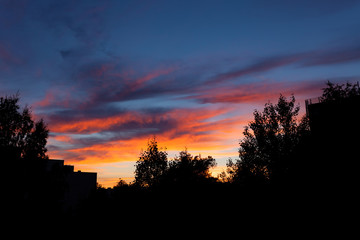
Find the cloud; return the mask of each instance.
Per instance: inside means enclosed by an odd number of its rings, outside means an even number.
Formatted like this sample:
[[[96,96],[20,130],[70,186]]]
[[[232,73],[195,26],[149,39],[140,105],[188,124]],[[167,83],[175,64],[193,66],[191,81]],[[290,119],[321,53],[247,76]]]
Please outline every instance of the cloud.
[[[272,97],[271,90],[284,87],[275,81],[268,83],[255,83],[255,85],[244,85],[239,80],[244,79],[250,75],[258,76],[272,70],[291,65],[295,67],[305,67],[336,64],[360,60],[360,47],[352,47],[312,51],[267,57],[258,60],[248,66],[237,68],[217,74],[214,66],[210,71],[214,73],[213,77],[208,77],[209,70],[206,66],[211,64],[206,62],[196,68],[192,68],[176,63],[158,65],[150,69],[141,65],[112,59],[76,63],[74,58],[70,61],[75,63],[70,66],[72,73],[68,79],[60,83],[54,88],[48,90],[43,99],[34,104],[45,109],[53,109],[62,107],[84,112],[88,114],[100,108],[108,108],[108,105],[138,100],[149,100],[148,105],[160,98],[169,97],[182,99],[195,100],[199,103],[251,102],[264,97]],[[70,58],[74,51],[62,51],[63,58]],[[221,62],[217,68],[222,69]]]
[[[268,100],[277,98],[281,92],[287,94],[301,92],[306,94],[319,87],[318,82],[314,83],[309,82],[298,83],[282,81],[264,81],[249,83],[230,83],[226,85],[216,82],[209,83],[199,80],[200,72],[193,69],[187,72],[177,65],[159,66],[146,71],[137,71],[114,62],[102,61],[83,65],[75,70],[73,85],[49,89],[42,100],[37,103],[37,108],[42,110],[43,116],[48,123],[52,134],[52,146],[60,146],[60,148],[49,148],[50,154],[57,156],[63,153],[63,158],[71,157],[75,161],[104,161],[112,162],[121,159],[134,161],[140,149],[152,135],[158,136],[171,150],[180,149],[186,145],[200,151],[207,151],[211,152],[222,149],[236,149],[236,141],[242,132],[241,128],[246,122],[244,115],[238,115],[235,106],[228,103],[263,104]],[[267,59],[249,67],[247,72],[260,72],[295,62],[306,56],[303,55],[290,56]],[[159,96],[166,100],[173,96],[174,104],[166,107],[154,107],[153,103],[159,100]],[[191,106],[175,104],[184,100],[193,102]],[[141,105],[136,108],[131,104],[134,99],[140,100]],[[233,145],[224,145],[229,139],[233,139]]]
[[[241,118],[237,117],[225,117],[232,110],[228,108],[217,109],[215,108],[201,109],[173,109],[166,112],[149,112],[145,113],[135,112],[128,112],[115,116],[101,118],[85,119],[71,122],[58,119],[56,124],[51,124],[52,137],[51,141],[61,147],[62,143],[69,144],[64,148],[60,149],[54,148],[49,149],[51,154],[55,156],[62,153],[76,161],[99,161],[97,160],[112,162],[121,159],[134,161],[134,152],[139,153],[141,148],[151,136],[156,135],[169,150],[182,149],[187,145],[199,149],[220,149],[219,140],[225,138],[224,134],[234,134],[234,131],[230,131],[236,124],[241,122]],[[203,145],[204,141],[208,142],[208,146]],[[221,120],[213,120],[222,116]],[[122,156],[129,154],[127,157]],[[114,153],[118,154],[116,157]]]
[[[50,121],[52,131],[59,133],[82,134],[88,134],[127,131],[135,133],[137,129],[151,129],[155,132],[160,128],[164,128],[174,125],[172,119],[167,116],[167,112],[161,112],[157,113],[156,111],[146,113],[139,111],[126,111],[122,112],[116,111],[106,113],[107,116],[101,116],[101,113],[93,116],[90,114],[79,116],[61,116],[61,113],[47,117]]]
[[[56,109],[61,108],[74,108],[77,104],[73,96],[74,90],[75,89],[70,86],[58,86],[60,87],[51,88],[47,90],[46,91],[45,96],[40,100],[34,103],[33,106],[38,109],[44,111]]]
[[[329,65],[346,63],[360,60],[360,44],[352,47],[341,47],[333,49],[322,49],[297,53],[286,55],[282,55],[269,57],[264,59],[261,59],[250,65],[218,74],[208,80],[208,83],[213,84],[218,84],[236,79],[243,77],[247,75],[263,73],[271,70],[290,65],[306,67],[324,65]]]
[[[347,48],[333,49],[326,51],[313,52],[313,54],[308,58],[304,59],[302,66],[312,66],[329,65],[345,63],[356,61],[360,61],[360,45],[358,46],[349,47]]]
[[[232,84],[216,88],[208,88],[197,92],[197,94],[185,97],[188,99],[193,99],[203,104],[210,103],[212,104],[225,103],[246,104],[263,103],[269,100],[278,98],[280,93],[289,95],[294,94],[301,95],[314,93],[314,91],[318,91],[324,85],[325,79],[309,80],[299,82],[266,80],[262,81],[248,83]]]
[[[246,75],[265,72],[273,69],[292,64],[300,61],[306,57],[309,53],[299,53],[297,54],[293,54],[282,56],[275,56],[260,60],[246,67],[219,74],[208,81],[211,83],[219,83],[236,78],[242,77]]]
[[[188,84],[191,73],[188,73],[188,79],[178,76],[179,69],[178,65],[161,66],[145,71],[134,71],[130,68],[122,67],[113,62],[99,62],[81,66],[73,76],[72,84],[49,89],[42,100],[36,103],[37,110],[42,112],[42,116],[48,123],[52,133],[51,146],[64,146],[60,148],[49,148],[51,154],[55,157],[62,153],[64,158],[70,157],[74,160],[90,161],[96,157],[105,161],[115,161],[110,152],[116,146],[124,151],[122,145],[135,140],[144,142],[153,135],[160,136],[168,142],[174,144],[173,140],[179,144],[185,139],[189,144],[201,139],[214,140],[218,137],[213,136],[219,129],[219,123],[211,121],[212,118],[228,113],[229,108],[217,109],[208,109],[201,107],[192,107],[167,104],[167,107],[153,107],[152,103],[159,100],[154,98],[168,96],[177,98],[178,94],[192,91]],[[143,105],[135,109],[130,100],[141,99]],[[138,152],[140,148],[135,146],[130,153]],[[193,80],[192,84],[197,87],[200,85]]]
[[[205,61],[194,68],[179,62],[164,64],[147,65],[119,59],[91,60],[74,63],[78,56],[70,50],[62,53],[65,62],[75,64],[67,66],[72,70],[68,79],[47,91],[43,99],[36,104],[37,109],[48,123],[52,134],[50,144],[49,152],[51,156],[89,163],[101,162],[132,161],[136,160],[141,148],[146,147],[147,139],[154,135],[158,137],[160,143],[173,152],[178,151],[187,146],[199,153],[216,155],[219,150],[228,151],[230,156],[236,156],[237,148],[237,141],[241,136],[242,128],[251,116],[251,110],[244,116],[244,111],[251,106],[261,106],[269,100],[275,101],[281,93],[288,95],[294,93],[297,99],[310,95],[317,96],[317,91],[321,90],[326,79],[306,80],[299,82],[293,82],[289,80],[267,80],[252,82],[237,80],[246,79],[247,75],[254,75],[260,78],[265,72],[287,66],[304,67],[321,64],[333,64],[345,61],[353,61],[358,57],[346,57],[352,51],[340,48],[326,51],[311,51],[263,58],[248,65],[225,72],[219,72],[224,66],[217,58],[218,65]],[[326,56],[334,56],[333,60],[324,63]],[[214,77],[209,77],[209,65],[213,66],[210,70]],[[344,57],[335,59],[342,52]]]
[[[83,134],[97,132],[99,128],[109,126],[108,132],[116,124],[128,124],[137,125],[146,124],[142,119],[146,119],[167,111],[165,107],[152,107],[151,103],[158,101],[151,98],[171,94],[170,88],[175,88],[171,81],[171,75],[179,68],[175,65],[154,67],[154,69],[137,71],[117,63],[116,61],[100,61],[89,64],[85,64],[75,67],[71,79],[67,79],[51,88],[48,89],[42,99],[33,104],[39,114],[48,121],[52,131],[62,131],[82,133]],[[129,101],[137,99],[149,99],[143,105],[139,105],[140,111],[132,111],[134,105]]]
[[[116,61],[103,60],[105,61],[95,61],[70,67],[72,74],[68,75],[68,78],[56,84],[56,86],[47,90],[44,97],[34,104],[37,106],[46,109],[50,109],[62,107],[68,108],[71,103],[71,109],[81,111],[86,111],[89,109],[113,103],[137,99],[144,99],[168,93],[175,87],[171,81],[172,75],[178,68],[176,65],[162,66],[145,71],[141,69],[136,71],[131,67],[126,64],[122,64]],[[64,54],[73,54],[70,52]]]

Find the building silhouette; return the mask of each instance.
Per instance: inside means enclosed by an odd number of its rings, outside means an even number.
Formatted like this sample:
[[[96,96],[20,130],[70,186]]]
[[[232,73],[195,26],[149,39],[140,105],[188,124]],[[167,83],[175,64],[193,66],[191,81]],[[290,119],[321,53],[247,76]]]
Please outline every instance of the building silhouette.
[[[360,96],[354,96],[330,101],[326,101],[320,98],[306,100],[306,111],[309,121],[312,136],[311,149],[312,160],[316,168],[319,181],[323,183],[329,183],[333,185],[356,184],[358,175],[360,156],[359,157],[360,139]]]
[[[83,201],[87,199],[94,193],[96,189],[97,179],[97,173],[91,172],[74,171],[74,165],[64,165],[64,160],[59,160],[51,159],[46,162],[46,170],[49,172],[55,169],[59,170],[63,172],[62,176],[64,177],[64,197],[63,202],[64,200],[63,206],[65,210],[75,208]]]
[[[94,194],[96,190],[97,180],[97,172],[90,172],[74,171],[74,166],[70,165],[64,165],[64,160],[48,159],[50,160],[40,160],[28,161],[22,160],[23,175],[22,194],[24,203],[27,204],[27,208],[37,208],[41,211],[48,211],[45,209],[60,211],[64,213],[70,213],[74,211]]]

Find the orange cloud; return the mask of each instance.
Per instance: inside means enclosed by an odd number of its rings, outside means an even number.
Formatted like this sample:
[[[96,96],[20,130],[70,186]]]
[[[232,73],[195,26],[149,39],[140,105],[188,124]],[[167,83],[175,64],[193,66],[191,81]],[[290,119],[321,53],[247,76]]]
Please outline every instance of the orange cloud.
[[[72,140],[70,136],[64,135],[57,135],[55,136],[52,137],[57,141],[66,142],[71,142],[71,140]]]
[[[164,115],[156,116],[151,119],[137,114],[129,113],[122,117],[117,116],[104,119],[95,119],[87,120],[71,123],[59,123],[53,127],[53,131],[61,133],[63,135],[53,137],[59,141],[71,141],[70,137],[65,135],[68,132],[80,133],[86,130],[92,132],[100,131],[108,128],[114,125],[123,124],[129,121],[137,121],[142,124],[147,122],[150,123],[159,121],[163,118],[177,121],[175,127],[156,133],[160,146],[166,146],[169,151],[181,151],[185,147],[189,147],[195,151],[204,153],[209,152],[213,155],[214,151],[231,148],[233,145],[224,145],[225,139],[238,139],[241,132],[241,127],[245,124],[245,120],[238,117],[225,118],[221,120],[212,120],[212,118],[222,116],[227,114],[229,109],[223,109],[207,109],[201,112],[197,109],[191,110],[180,109],[174,110]],[[134,138],[115,140],[111,140],[88,146],[84,146],[67,150],[67,152],[80,156],[82,161],[92,165],[101,162],[136,161],[141,149],[146,147],[147,140],[151,137],[152,133],[148,133]]]
[[[51,128],[52,131],[61,133],[68,132],[80,133],[84,132],[89,133],[93,133],[101,131],[102,129],[106,129],[110,127],[110,126],[122,124],[126,122],[134,120],[138,121],[142,118],[139,118],[132,114],[121,114],[123,115],[103,118],[97,118],[81,120],[76,121],[76,120],[65,122],[58,122],[52,125]]]
[[[279,89],[283,90],[283,94],[294,93],[306,94],[313,91],[314,85],[304,83],[280,82],[276,83],[263,81],[263,82],[244,84],[236,88],[226,87],[198,91],[198,95],[188,98],[198,100],[202,103],[212,103],[204,105],[200,104],[197,108],[176,108],[163,110],[143,111],[104,112],[98,113],[92,111],[90,115],[82,114],[76,117],[56,115],[51,118],[50,130],[55,134],[50,138],[65,144],[63,148],[50,148],[49,155],[54,158],[64,158],[69,163],[84,168],[81,170],[91,169],[102,164],[109,165],[121,162],[134,162],[138,159],[141,149],[146,149],[148,139],[156,135],[160,147],[166,147],[170,158],[174,157],[180,151],[187,147],[190,153],[206,156],[210,155],[217,159],[224,159],[237,156],[238,142],[242,135],[243,128],[252,118],[252,109],[245,115],[237,108],[246,107],[251,103],[252,107],[254,103],[263,105],[270,99],[277,99],[280,93]],[[99,174],[100,183],[108,183],[119,180],[102,169]],[[153,73],[140,79],[138,83],[142,84],[155,77],[165,73],[171,69]],[[237,105],[228,103],[247,103],[244,105]],[[219,167],[215,172],[221,171]],[[118,178],[123,177],[119,174]]]

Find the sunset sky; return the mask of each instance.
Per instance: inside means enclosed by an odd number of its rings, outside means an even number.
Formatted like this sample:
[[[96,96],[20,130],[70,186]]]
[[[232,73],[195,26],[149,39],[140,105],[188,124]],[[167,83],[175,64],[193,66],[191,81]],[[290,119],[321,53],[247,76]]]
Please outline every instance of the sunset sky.
[[[170,159],[186,148],[194,155],[213,156],[219,165],[213,172],[221,171],[229,157],[236,159],[243,128],[251,120],[254,109],[261,110],[266,102],[277,102],[280,92],[286,96],[294,94],[304,114],[304,99],[320,96],[327,80],[340,83],[360,81],[360,1],[305,0],[299,1],[273,0],[216,0],[150,0],[146,1],[128,0],[68,0],[64,1],[36,0],[0,0],[0,96],[9,95],[20,92],[22,106],[30,105],[35,119],[44,118],[51,132],[47,144],[49,157],[53,159],[64,159],[66,164],[75,165],[75,169],[98,172],[98,183],[110,188],[121,178],[131,182],[133,177],[134,165],[142,149],[146,148],[148,139],[155,135],[160,147],[166,147]]]

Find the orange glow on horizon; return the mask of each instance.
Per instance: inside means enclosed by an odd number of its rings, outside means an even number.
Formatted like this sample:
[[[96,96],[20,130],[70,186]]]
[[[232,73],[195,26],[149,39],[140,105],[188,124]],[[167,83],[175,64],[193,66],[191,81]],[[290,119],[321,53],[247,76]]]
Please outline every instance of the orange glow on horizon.
[[[72,132],[79,133],[85,131],[95,133],[112,126],[125,123],[129,121],[136,121],[142,123],[150,123],[154,121],[159,121],[164,118],[177,120],[177,127],[156,135],[159,147],[164,147],[169,154],[169,160],[173,159],[179,152],[187,148],[191,154],[196,155],[200,154],[204,157],[209,156],[216,158],[226,158],[237,154],[238,140],[247,121],[241,117],[229,117],[218,120],[210,120],[213,118],[227,113],[229,109],[224,108],[222,109],[208,109],[204,111],[176,109],[164,115],[160,115],[152,118],[145,118],[141,114],[127,113],[122,116],[111,117],[104,119],[92,119],[75,122],[71,122],[59,123],[51,129],[57,133],[61,133],[61,135],[56,135],[50,138],[60,143],[68,144],[74,141],[71,136]],[[114,163],[125,162],[131,162],[135,163],[138,159],[142,149],[146,149],[148,140],[153,136],[150,134],[128,139],[110,141],[89,146],[74,148],[65,151],[56,149],[49,151],[49,157],[54,158],[65,159],[67,164],[70,164],[83,171],[96,171],[96,165],[108,164],[109,166]],[[111,177],[107,176],[106,170],[98,172],[98,182],[106,187],[111,187],[118,182],[118,178],[124,178],[124,176]],[[131,176],[125,176],[129,180]],[[71,134],[66,134],[69,130]]]

